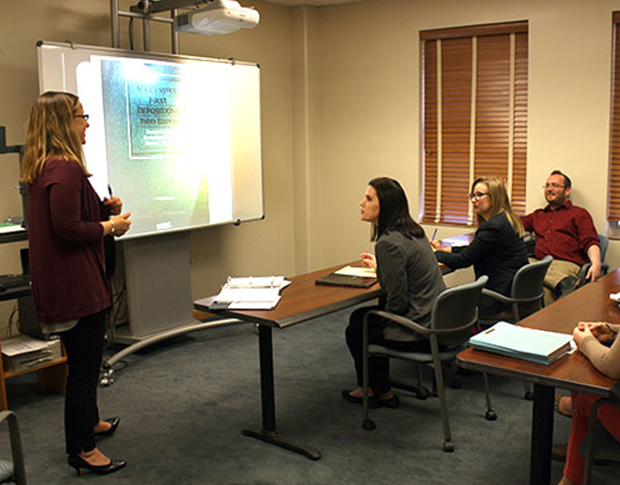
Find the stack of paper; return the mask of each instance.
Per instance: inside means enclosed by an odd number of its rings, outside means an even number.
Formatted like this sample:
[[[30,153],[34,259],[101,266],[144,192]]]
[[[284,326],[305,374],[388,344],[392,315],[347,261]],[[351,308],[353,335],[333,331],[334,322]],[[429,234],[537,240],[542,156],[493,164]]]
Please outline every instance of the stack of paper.
[[[346,266],[334,272],[334,274],[341,275],[352,276],[364,278],[375,278],[377,277],[376,273],[374,269],[369,267],[360,267]]]
[[[498,322],[489,329],[470,338],[469,342],[474,349],[491,352],[547,365],[560,358],[571,350],[572,335],[563,334],[545,331],[519,326],[505,322]]]
[[[23,232],[26,230],[21,226],[22,225],[4,222],[0,224],[0,234],[9,233],[19,232]]]
[[[223,304],[226,308],[233,309],[270,309],[275,308],[280,299],[280,290],[290,284],[290,281],[285,280],[283,276],[272,277],[252,277],[228,278],[227,282],[214,300],[215,304],[221,307]]]
[[[60,340],[45,341],[37,339],[24,335],[21,335],[2,342],[2,357],[5,372],[19,372],[36,367],[42,364],[62,358],[61,344]]]

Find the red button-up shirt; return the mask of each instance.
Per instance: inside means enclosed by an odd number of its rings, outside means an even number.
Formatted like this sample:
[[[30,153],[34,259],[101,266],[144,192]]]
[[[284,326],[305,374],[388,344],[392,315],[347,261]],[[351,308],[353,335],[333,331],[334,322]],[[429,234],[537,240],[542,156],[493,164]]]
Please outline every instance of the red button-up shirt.
[[[554,258],[569,261],[582,265],[588,262],[587,251],[590,246],[595,245],[600,246],[600,242],[592,219],[588,211],[580,207],[575,206],[568,200],[555,209],[548,205],[543,209],[539,209],[521,218],[526,230],[534,232],[536,237],[535,257],[540,260],[546,255],[550,255]]]

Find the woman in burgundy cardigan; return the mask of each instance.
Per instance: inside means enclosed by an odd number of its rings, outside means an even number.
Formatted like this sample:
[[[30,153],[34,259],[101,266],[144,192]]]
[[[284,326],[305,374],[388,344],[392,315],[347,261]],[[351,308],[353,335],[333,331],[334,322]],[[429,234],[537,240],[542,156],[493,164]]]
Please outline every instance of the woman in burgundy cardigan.
[[[101,362],[107,310],[111,303],[108,279],[105,270],[103,242],[105,236],[122,236],[130,228],[129,213],[121,215],[122,203],[118,196],[100,201],[89,181],[82,148],[89,119],[76,95],[48,91],[37,99],[31,110],[27,141],[22,166],[22,182],[28,186],[27,209],[32,287],[38,317],[46,333],[59,333],[65,348],[69,370],[65,403],[65,431],[68,462],[79,474],[82,467],[99,474],[107,474],[123,468],[127,462],[108,458],[95,446],[95,435],[112,435],[119,423],[119,418],[100,420],[97,407],[97,387]]]

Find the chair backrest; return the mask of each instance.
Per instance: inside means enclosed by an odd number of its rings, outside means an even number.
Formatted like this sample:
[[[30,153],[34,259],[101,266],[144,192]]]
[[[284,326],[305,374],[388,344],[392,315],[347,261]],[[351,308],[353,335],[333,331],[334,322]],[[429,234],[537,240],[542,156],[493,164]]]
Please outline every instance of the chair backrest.
[[[439,343],[448,346],[460,345],[469,338],[471,330],[478,318],[477,306],[479,302],[482,290],[488,280],[488,276],[480,276],[475,282],[446,289],[438,296],[434,302],[431,317],[431,328],[435,329],[451,331],[438,335]]]
[[[609,243],[609,240],[607,236],[599,234],[598,236],[600,241],[601,262],[605,261],[607,251]]]
[[[517,301],[513,306],[513,311],[516,319],[521,319],[539,310],[542,304],[543,292],[543,282],[548,269],[553,259],[550,255],[546,255],[542,260],[526,264],[517,271],[513,280],[512,286],[511,297]]]

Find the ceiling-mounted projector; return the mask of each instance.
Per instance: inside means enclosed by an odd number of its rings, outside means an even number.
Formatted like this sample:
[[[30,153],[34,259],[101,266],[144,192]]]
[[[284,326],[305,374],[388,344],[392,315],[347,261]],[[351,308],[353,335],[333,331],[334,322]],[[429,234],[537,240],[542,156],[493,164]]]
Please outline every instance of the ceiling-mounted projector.
[[[236,0],[212,0],[207,7],[202,9],[177,15],[174,20],[175,29],[180,32],[189,32],[204,35],[215,35],[231,33],[241,28],[253,28],[259,23],[260,17],[258,12],[252,8],[242,7]]]

